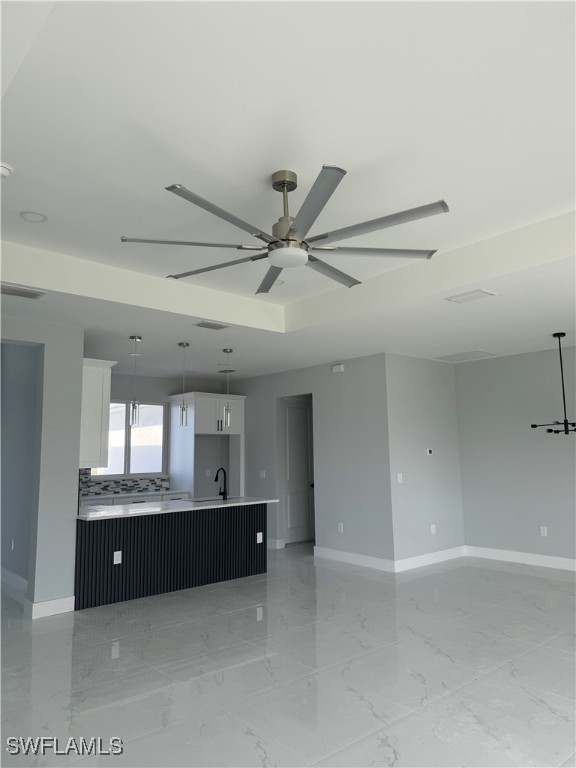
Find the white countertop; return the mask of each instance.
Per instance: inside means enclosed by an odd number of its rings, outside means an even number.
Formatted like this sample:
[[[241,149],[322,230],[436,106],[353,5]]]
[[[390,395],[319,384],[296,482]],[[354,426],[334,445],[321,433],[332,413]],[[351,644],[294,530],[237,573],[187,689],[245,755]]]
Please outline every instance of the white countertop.
[[[78,518],[87,521],[117,518],[126,518],[147,515],[164,514],[168,513],[204,509],[241,506],[259,504],[278,503],[278,499],[251,497],[230,498],[226,501],[219,500],[201,501],[185,500],[142,503],[136,504],[97,505],[80,507]]]

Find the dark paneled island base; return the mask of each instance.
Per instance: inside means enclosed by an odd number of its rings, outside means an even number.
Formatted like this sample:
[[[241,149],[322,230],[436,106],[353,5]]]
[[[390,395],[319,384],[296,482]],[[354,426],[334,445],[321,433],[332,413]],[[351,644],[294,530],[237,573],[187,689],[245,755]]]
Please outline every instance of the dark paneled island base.
[[[245,504],[245,505],[171,512],[156,514],[93,520],[78,519],[75,582],[75,606],[77,610],[264,573],[267,567],[266,504]],[[114,552],[121,552],[121,564],[114,564]]]

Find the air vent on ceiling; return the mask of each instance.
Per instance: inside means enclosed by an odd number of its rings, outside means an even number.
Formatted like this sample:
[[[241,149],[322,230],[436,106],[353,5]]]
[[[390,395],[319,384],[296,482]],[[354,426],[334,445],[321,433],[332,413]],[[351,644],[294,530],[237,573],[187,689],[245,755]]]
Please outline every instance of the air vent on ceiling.
[[[5,282],[1,282],[1,294],[19,297],[29,299],[38,299],[46,295],[47,291],[45,291],[27,286]]]
[[[445,300],[457,303],[465,303],[497,295],[498,294],[481,289],[476,289],[471,291],[456,295],[445,297]]]
[[[447,355],[436,358],[437,360],[454,363],[476,360],[497,356],[493,353],[479,350],[469,351]]]
[[[202,321],[198,323],[197,322],[196,327],[204,328],[214,330],[222,330],[229,327],[228,325],[221,324],[214,322],[206,321]]]

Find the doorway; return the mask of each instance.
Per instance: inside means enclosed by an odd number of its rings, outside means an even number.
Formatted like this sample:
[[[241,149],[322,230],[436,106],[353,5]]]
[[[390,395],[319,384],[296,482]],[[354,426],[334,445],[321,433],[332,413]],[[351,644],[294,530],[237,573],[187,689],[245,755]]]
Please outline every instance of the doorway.
[[[278,402],[278,442],[280,511],[283,524],[284,541],[286,545],[315,540],[314,485],[312,394],[280,398]]]

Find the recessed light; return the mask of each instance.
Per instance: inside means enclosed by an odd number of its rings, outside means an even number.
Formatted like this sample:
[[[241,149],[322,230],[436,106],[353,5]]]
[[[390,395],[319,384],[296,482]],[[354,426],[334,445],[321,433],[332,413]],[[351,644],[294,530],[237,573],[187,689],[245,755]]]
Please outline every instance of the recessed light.
[[[129,355],[127,356],[131,356],[136,357],[141,356],[142,353],[132,352],[127,354]]]
[[[285,285],[285,281],[283,280],[276,280],[274,286],[272,287],[279,287]]]
[[[47,216],[41,213],[32,211],[23,211],[18,215],[24,220],[29,223],[43,223],[47,220]]]
[[[2,162],[0,162],[0,176],[3,177],[9,177],[14,172],[14,168],[10,165],[6,163]]]

